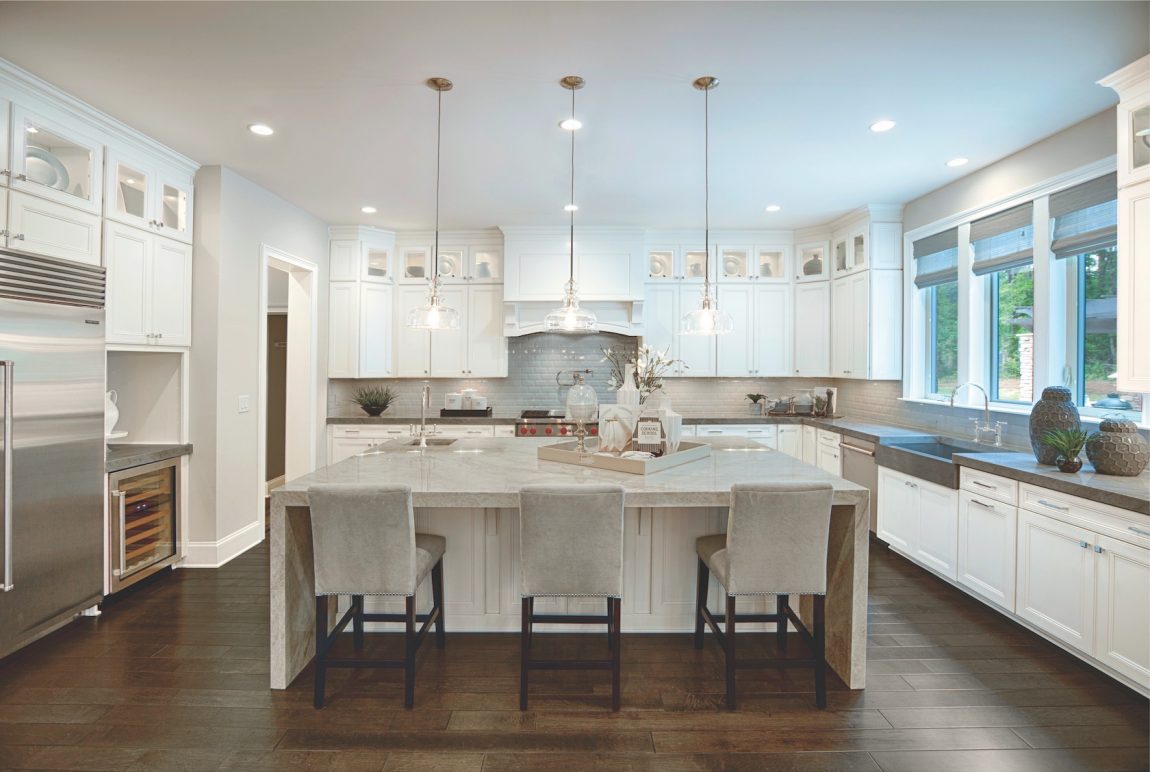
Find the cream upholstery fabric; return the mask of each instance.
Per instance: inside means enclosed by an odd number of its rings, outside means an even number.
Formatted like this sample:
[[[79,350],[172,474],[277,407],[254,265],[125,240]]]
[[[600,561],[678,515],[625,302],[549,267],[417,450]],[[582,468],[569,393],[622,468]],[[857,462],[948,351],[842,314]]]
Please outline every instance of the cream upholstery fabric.
[[[732,487],[727,533],[700,537],[697,541],[697,553],[730,595],[785,594],[825,594],[828,544],[833,489],[827,483],[789,483],[737,484]]]
[[[544,486],[526,486],[520,490],[520,544],[521,590],[524,597],[553,596],[579,596],[622,597],[623,517],[624,488],[613,485],[586,485]]]
[[[314,485],[309,490],[316,595],[354,594],[365,595],[412,595],[417,587],[444,554],[447,542],[442,536],[415,534],[411,492],[408,486],[334,485]]]

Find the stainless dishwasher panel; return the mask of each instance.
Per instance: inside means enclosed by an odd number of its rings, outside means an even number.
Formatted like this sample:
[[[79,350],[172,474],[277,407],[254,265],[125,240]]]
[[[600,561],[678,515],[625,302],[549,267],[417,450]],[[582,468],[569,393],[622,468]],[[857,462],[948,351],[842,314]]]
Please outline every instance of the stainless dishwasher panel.
[[[845,436],[840,446],[842,451],[842,478],[866,487],[870,492],[870,532],[875,533],[877,528],[878,484],[877,467],[874,455],[875,445],[871,442]]]

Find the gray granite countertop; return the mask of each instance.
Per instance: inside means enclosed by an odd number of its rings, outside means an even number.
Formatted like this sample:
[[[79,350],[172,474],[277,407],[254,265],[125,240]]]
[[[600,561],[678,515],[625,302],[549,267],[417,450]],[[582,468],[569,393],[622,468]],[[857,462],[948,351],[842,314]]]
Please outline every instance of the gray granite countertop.
[[[1039,465],[1032,454],[1013,452],[971,454],[955,454],[954,459],[956,464],[1083,498],[1100,503],[1150,516],[1150,469],[1135,477],[1124,477],[1098,474],[1088,463],[1076,474],[1060,473],[1056,467]]]
[[[108,448],[106,458],[106,472],[114,472],[168,459],[191,454],[192,450],[192,444],[110,444]]]

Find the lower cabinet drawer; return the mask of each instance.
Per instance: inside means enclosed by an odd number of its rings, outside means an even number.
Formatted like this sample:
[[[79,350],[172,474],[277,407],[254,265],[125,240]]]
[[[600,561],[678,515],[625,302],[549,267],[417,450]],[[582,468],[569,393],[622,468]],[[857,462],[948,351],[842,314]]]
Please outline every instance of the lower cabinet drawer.
[[[960,470],[960,485],[961,489],[1013,506],[1018,504],[1018,482],[984,472],[963,467]]]

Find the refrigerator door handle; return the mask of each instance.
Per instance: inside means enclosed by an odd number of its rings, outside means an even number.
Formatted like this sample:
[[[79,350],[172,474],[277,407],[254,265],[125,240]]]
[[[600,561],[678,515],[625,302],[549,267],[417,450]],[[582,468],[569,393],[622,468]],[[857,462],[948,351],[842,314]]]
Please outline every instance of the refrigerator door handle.
[[[13,481],[12,465],[13,453],[13,376],[14,362],[10,360],[0,360],[0,368],[3,372],[3,441],[3,521],[4,543],[3,557],[4,561],[3,574],[0,580],[0,590],[8,592],[14,589],[13,574],[13,529],[12,525],[13,499],[12,489]]]

